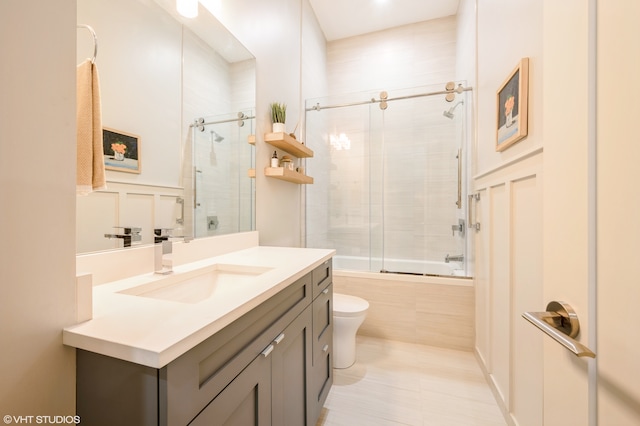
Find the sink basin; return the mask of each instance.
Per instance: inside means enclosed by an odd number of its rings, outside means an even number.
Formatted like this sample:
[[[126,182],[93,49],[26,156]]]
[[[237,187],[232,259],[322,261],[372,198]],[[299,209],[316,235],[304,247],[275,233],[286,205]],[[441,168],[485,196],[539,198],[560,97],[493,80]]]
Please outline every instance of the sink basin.
[[[253,283],[256,277],[273,269],[269,267],[227,264],[216,264],[192,271],[170,275],[144,284],[121,291],[118,293],[136,296],[194,304],[215,296],[240,291],[248,284]]]

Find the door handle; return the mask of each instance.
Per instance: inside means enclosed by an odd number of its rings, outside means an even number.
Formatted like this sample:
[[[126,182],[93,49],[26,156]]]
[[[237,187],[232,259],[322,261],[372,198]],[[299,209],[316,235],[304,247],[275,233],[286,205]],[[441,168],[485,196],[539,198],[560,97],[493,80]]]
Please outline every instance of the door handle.
[[[595,358],[596,354],[588,348],[573,338],[579,334],[579,321],[576,313],[568,303],[553,301],[547,305],[546,312],[526,312],[522,314],[523,317],[546,334],[579,357],[588,357]]]
[[[468,213],[467,217],[468,223],[468,228],[473,228],[477,231],[480,231],[480,224],[481,223],[477,222],[474,223],[474,219],[472,218],[473,214],[473,201],[479,201],[480,199],[480,194],[478,193],[474,193],[476,194],[472,194],[468,195]]]

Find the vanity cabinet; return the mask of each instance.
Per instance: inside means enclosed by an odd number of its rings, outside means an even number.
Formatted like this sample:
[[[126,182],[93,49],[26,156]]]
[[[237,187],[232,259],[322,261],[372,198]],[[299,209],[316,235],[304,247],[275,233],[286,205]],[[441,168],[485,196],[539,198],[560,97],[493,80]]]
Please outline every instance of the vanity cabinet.
[[[331,264],[329,260],[164,367],[157,369],[83,350],[77,349],[77,412],[83,423],[94,425],[276,425],[315,425],[332,383],[331,353],[332,333],[331,296]]]

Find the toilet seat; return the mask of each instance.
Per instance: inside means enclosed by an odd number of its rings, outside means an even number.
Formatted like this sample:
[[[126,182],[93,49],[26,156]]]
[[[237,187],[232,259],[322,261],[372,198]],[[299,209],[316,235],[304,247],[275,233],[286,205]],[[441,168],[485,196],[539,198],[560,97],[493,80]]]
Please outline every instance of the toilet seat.
[[[354,296],[336,293],[333,293],[333,314],[342,317],[353,317],[361,315],[369,308],[369,303],[364,299]]]

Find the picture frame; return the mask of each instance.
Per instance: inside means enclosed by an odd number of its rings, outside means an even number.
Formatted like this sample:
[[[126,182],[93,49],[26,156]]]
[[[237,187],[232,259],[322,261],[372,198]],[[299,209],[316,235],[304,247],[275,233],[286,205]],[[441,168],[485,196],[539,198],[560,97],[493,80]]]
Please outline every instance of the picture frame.
[[[140,140],[139,136],[129,133],[107,127],[103,127],[103,153],[105,169],[110,170],[139,174],[141,171]]]
[[[529,69],[529,58],[522,58],[497,91],[496,151],[503,151],[528,135],[528,91]]]

